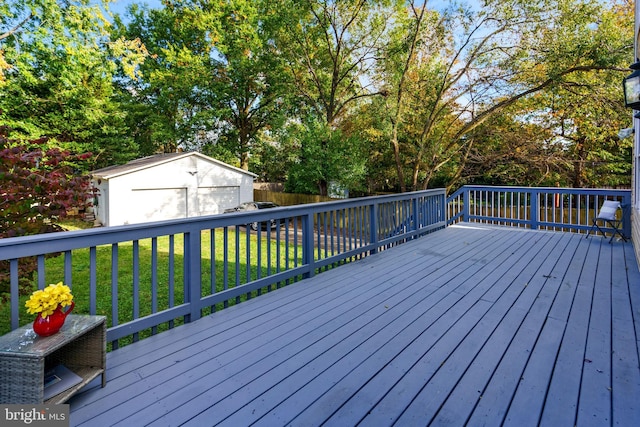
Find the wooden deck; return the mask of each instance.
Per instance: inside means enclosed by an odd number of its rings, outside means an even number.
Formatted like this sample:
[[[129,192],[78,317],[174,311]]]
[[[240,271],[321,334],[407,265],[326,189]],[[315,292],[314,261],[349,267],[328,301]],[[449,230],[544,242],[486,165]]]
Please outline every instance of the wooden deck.
[[[316,276],[108,354],[107,387],[90,389],[71,400],[71,425],[102,426],[184,425],[199,426],[223,425],[232,426],[398,425],[629,426],[640,426],[640,372],[638,355],[640,326],[640,275],[630,244],[594,236],[465,225],[452,227]]]

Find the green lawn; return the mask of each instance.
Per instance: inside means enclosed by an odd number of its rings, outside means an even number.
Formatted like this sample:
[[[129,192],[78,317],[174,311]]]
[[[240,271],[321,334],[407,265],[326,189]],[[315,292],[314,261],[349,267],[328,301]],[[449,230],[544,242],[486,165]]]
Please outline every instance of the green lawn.
[[[170,238],[166,236],[156,239],[157,273],[155,293],[152,287],[152,271],[153,241],[149,239],[139,241],[137,249],[138,255],[134,256],[134,244],[130,242],[118,244],[117,281],[118,325],[136,318],[180,304],[184,301],[183,288],[183,236],[177,234],[174,238],[173,285],[170,285]],[[259,260],[256,235],[252,233],[248,244],[245,231],[242,227],[238,233],[230,229],[226,238],[220,230],[216,231],[214,240],[215,260],[215,282],[217,291],[224,289],[224,253],[225,241],[228,248],[227,286],[232,287],[277,271],[294,267],[294,256],[301,263],[302,250],[289,245],[289,257],[287,266],[286,248],[282,242],[279,249],[272,237],[269,251],[264,233],[260,241],[261,255]],[[108,316],[108,325],[112,325],[112,249],[110,245],[96,248],[97,263],[96,268],[97,285],[96,294],[97,314]],[[72,291],[76,305],[74,314],[89,314],[89,299],[90,257],[89,248],[72,251]],[[202,296],[211,294],[210,284],[211,270],[211,240],[209,231],[202,232]],[[45,260],[45,283],[56,283],[64,279],[64,255]],[[10,331],[10,305],[6,303],[0,307],[0,335]],[[25,294],[20,301],[20,319],[22,323],[29,323],[35,317],[26,313],[24,302],[29,298]],[[138,259],[138,292],[134,293],[134,259]],[[239,244],[238,261],[236,263],[236,238]],[[237,300],[247,299],[245,295]],[[227,303],[234,304],[234,300]]]

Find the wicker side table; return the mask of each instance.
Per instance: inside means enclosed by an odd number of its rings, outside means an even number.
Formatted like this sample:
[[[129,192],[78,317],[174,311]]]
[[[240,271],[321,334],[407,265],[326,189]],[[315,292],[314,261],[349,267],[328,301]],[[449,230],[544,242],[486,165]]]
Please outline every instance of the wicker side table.
[[[102,374],[102,387],[106,382],[105,372],[106,366],[106,331],[105,316],[69,315],[61,331],[49,337],[38,337],[29,324],[0,337],[0,403],[12,404],[35,403],[33,404],[49,403],[56,404],[63,403],[80,389],[98,376]],[[83,379],[80,383],[44,401],[44,377],[46,370],[61,364],[65,366]]]

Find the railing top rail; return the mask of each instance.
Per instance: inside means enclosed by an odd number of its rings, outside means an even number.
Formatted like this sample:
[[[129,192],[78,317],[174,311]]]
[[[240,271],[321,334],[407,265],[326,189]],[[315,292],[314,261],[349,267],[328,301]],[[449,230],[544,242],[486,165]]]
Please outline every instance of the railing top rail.
[[[135,224],[35,235],[0,239],[0,260],[4,260],[36,255],[41,253],[34,253],[32,248],[38,247],[42,249],[43,245],[38,245],[46,242],[47,252],[52,253],[68,250],[162,236],[167,235],[246,224],[255,221],[263,221],[273,218],[281,218],[312,214],[332,210],[386,203],[409,198],[431,196],[440,194],[444,196],[446,193],[444,189],[435,189],[379,196],[375,196],[281,207],[266,210],[213,215]]]
[[[631,189],[625,189],[591,188],[551,187],[536,187],[514,186],[496,186],[474,185],[466,185],[461,187],[447,197],[447,202],[451,201],[465,193],[473,191],[507,192],[528,193],[542,194],[549,193],[575,194],[584,195],[605,195],[613,197],[623,197],[627,199],[631,197]]]
[[[42,288],[51,277],[62,278],[71,286],[76,282],[78,290],[89,298],[88,313],[98,313],[98,300],[112,299],[108,340],[118,345],[120,339],[138,339],[137,333],[156,333],[153,328],[162,325],[172,327],[174,321],[187,322],[197,320],[203,313],[223,308],[241,301],[350,261],[405,242],[446,226],[445,189],[436,189],[406,193],[377,196],[171,220],[4,239],[0,240],[0,261],[9,260],[10,319],[0,319],[2,328],[8,325],[14,329],[20,325],[20,282],[24,278]],[[141,313],[142,298],[146,301],[150,291],[151,301]],[[133,299],[118,299],[121,291]]]
[[[472,185],[465,185],[456,191],[454,194],[466,191],[473,190],[503,191],[526,192],[535,192],[539,193],[556,192],[560,192],[572,194],[600,194],[604,192],[613,195],[624,195],[632,193],[630,189],[589,188],[556,187],[537,187],[515,186],[494,186]]]
[[[585,188],[543,187],[495,186],[470,185],[462,187],[447,198],[447,224],[463,221],[481,222],[538,229],[547,229],[577,232],[583,232],[590,229],[597,212],[603,201],[612,198],[621,201],[623,207],[622,214],[622,226],[625,235],[630,235],[631,223],[628,207],[631,203],[631,189]],[[516,204],[513,200],[517,195]]]

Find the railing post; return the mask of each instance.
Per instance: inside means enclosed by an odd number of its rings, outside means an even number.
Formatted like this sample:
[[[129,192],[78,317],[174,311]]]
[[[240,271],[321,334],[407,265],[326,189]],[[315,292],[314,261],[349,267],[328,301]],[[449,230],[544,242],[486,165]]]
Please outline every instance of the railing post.
[[[201,240],[200,231],[196,229],[185,232],[184,237],[184,258],[184,279],[185,301],[189,301],[190,313],[186,322],[193,322],[201,317],[200,303],[201,293]]]
[[[414,197],[412,200],[413,222],[413,227],[411,231],[417,231],[420,227],[420,219],[418,197]]]
[[[372,254],[378,253],[378,232],[377,234],[378,226],[378,217],[379,213],[378,204],[374,202],[374,203],[370,205],[370,216],[369,220],[370,234],[370,243],[373,248],[370,252]]]
[[[96,315],[97,311],[97,269],[96,265],[97,253],[97,249],[95,246],[91,246],[89,251],[90,257],[90,262],[89,285],[90,290],[89,295],[89,314]],[[43,272],[44,270],[38,270]]]
[[[307,265],[309,269],[307,273],[303,275],[306,279],[315,275],[314,248],[314,232],[313,213],[308,213],[302,217],[302,235],[303,255],[302,259],[303,265]]]
[[[462,222],[464,222],[469,221],[470,215],[470,189],[464,185],[463,190],[464,188],[463,195],[463,202],[462,219],[461,217]]]
[[[631,193],[624,193],[622,197],[623,201],[622,202],[622,221],[623,235],[628,238],[631,238],[631,212],[632,208]]]
[[[11,309],[11,326],[12,330],[19,328],[19,282],[18,259],[12,259],[9,261],[10,265],[10,292],[11,298],[10,303]]]
[[[539,205],[538,207],[539,200],[538,195],[539,195],[537,190],[529,190],[530,196],[530,225],[532,230],[537,230],[539,226],[538,218],[539,214]]]

